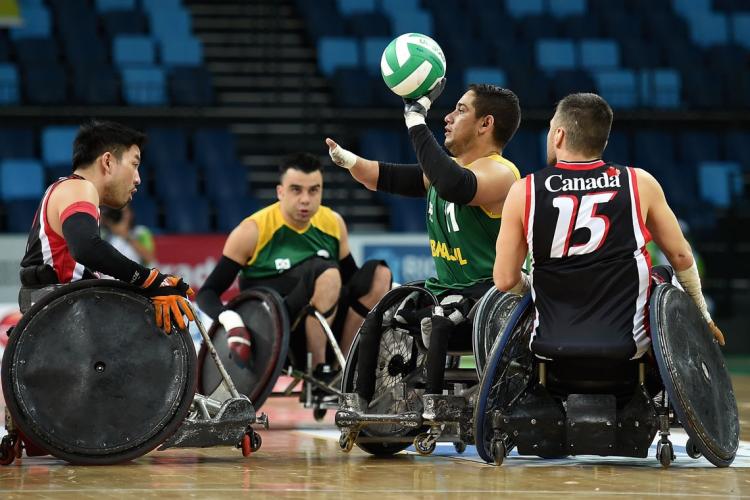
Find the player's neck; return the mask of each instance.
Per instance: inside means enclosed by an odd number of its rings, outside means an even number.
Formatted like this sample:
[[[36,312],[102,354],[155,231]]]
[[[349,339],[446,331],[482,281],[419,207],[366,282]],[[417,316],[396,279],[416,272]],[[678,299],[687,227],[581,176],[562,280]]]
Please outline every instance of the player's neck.
[[[88,168],[86,169],[77,169],[73,171],[73,175],[75,175],[83,179],[88,181],[93,184],[99,193],[100,197],[102,192],[100,188],[100,180],[96,174],[93,168]]]
[[[556,152],[557,161],[560,161],[568,163],[585,163],[601,159],[601,155],[592,155],[589,153],[583,153],[575,151],[565,149],[561,149]]]

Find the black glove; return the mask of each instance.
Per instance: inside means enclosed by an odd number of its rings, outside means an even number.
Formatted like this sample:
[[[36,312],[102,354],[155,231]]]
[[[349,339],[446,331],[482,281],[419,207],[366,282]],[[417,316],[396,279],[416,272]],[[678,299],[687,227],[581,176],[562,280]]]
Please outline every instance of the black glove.
[[[424,96],[414,99],[404,98],[404,115],[407,127],[410,128],[416,125],[425,124],[425,119],[430,108],[434,102],[444,90],[446,82],[446,78],[442,78],[429,93]]]
[[[144,294],[149,297],[169,295],[179,295],[185,297],[192,296],[193,292],[189,285],[180,278],[176,276],[162,274],[158,269],[153,268],[144,282],[139,286],[144,290]]]

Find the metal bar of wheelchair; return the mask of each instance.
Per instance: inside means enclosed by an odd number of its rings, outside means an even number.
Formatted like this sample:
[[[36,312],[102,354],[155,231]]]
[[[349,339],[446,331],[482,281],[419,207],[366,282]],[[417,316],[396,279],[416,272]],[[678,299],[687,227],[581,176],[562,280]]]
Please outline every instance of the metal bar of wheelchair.
[[[314,314],[321,325],[330,343],[339,362],[341,369],[343,370],[345,366],[346,361],[341,350],[339,345],[324,316],[319,312],[315,309]]]
[[[220,358],[210,337],[205,329],[199,316],[192,304],[188,301],[197,327],[206,346],[223,379],[223,382],[231,394],[232,398],[239,398],[241,397],[234,384],[231,378],[227,372]]]

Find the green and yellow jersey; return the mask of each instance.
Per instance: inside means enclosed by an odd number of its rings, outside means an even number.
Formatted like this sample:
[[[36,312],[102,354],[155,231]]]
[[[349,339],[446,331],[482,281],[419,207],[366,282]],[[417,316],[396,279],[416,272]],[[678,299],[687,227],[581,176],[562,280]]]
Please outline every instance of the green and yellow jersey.
[[[430,186],[427,193],[427,212],[426,221],[432,256],[436,267],[437,277],[428,279],[425,286],[436,295],[452,290],[460,290],[481,282],[492,279],[496,240],[499,232],[501,214],[495,214],[480,206],[458,205],[440,198],[434,187]],[[517,179],[520,179],[520,173],[514,164],[500,155],[494,154],[488,157],[511,170]],[[463,167],[471,169],[472,163]]]
[[[279,203],[277,202],[252,214],[248,219],[255,221],[258,228],[258,241],[254,253],[241,272],[242,277],[249,279],[266,278],[281,274],[315,256],[331,260],[338,260],[341,229],[338,219],[330,208],[321,206],[305,229],[298,230],[288,225],[283,218]]]

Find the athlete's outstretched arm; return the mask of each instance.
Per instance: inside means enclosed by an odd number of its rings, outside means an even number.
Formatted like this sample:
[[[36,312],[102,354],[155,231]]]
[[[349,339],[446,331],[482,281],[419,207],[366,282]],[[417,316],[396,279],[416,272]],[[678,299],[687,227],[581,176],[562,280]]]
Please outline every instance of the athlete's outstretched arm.
[[[725,344],[724,338],[721,331],[711,318],[702,290],[701,282],[691,248],[684,236],[674,213],[668,204],[662,188],[653,176],[641,169],[634,169],[636,173],[638,191],[640,199],[640,210],[646,226],[657,244],[665,255],[675,271],[675,275],[686,292],[691,296],[707,322],[714,336],[721,346]]]
[[[418,164],[395,164],[365,159],[343,148],[331,139],[327,137],[326,142],[329,148],[329,154],[334,164],[347,169],[356,180],[372,191],[381,191],[411,197],[423,197],[426,193],[427,181]]]
[[[213,319],[217,319],[224,309],[220,296],[231,286],[238,273],[254,254],[258,239],[258,229],[256,223],[249,219],[244,219],[230,234],[225,244],[220,261],[208,277],[197,295],[197,301],[200,308]]]
[[[493,277],[495,285],[499,290],[522,294],[528,287],[526,276],[521,270],[524,261],[528,250],[524,229],[524,222],[526,179],[522,179],[513,184],[505,201],[502,213],[502,221],[496,244],[496,254],[493,272]]]

